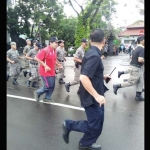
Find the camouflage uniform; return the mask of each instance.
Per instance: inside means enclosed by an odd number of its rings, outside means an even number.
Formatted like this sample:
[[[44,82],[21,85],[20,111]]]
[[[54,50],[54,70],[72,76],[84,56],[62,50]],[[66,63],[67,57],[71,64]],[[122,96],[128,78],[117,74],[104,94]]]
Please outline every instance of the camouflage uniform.
[[[31,73],[31,77],[29,79],[30,82],[33,81],[33,85],[35,83],[38,83],[39,77],[40,79],[39,70],[38,71],[39,67],[38,62],[34,60],[30,60],[29,62],[30,62],[29,66],[30,66]],[[34,49],[32,49],[26,54],[30,57],[33,58],[38,54],[39,50],[38,51]]]
[[[64,63],[65,51],[64,47],[62,50],[61,47],[59,47],[61,46],[57,47],[56,51],[57,55],[57,60],[62,64],[62,68],[59,68],[60,75],[60,79],[63,79],[64,77],[64,72],[65,68]]]
[[[21,71],[21,67],[19,63],[18,62],[18,57],[19,55],[18,50],[15,50],[11,49],[7,51],[7,56],[11,61],[15,61],[15,63],[13,64],[9,62],[9,64],[8,64],[10,68],[9,69],[9,76],[12,77],[13,77],[16,81],[19,76]]]

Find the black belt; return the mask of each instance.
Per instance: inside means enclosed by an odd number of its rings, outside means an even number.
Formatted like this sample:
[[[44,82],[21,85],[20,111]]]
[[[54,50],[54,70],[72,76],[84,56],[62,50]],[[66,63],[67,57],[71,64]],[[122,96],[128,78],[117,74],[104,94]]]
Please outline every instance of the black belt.
[[[140,65],[130,64],[132,66],[140,68],[142,67]]]
[[[64,60],[62,60],[58,59],[59,62],[64,62]]]
[[[38,65],[38,63],[36,61],[35,63],[30,61],[30,64],[34,65]]]

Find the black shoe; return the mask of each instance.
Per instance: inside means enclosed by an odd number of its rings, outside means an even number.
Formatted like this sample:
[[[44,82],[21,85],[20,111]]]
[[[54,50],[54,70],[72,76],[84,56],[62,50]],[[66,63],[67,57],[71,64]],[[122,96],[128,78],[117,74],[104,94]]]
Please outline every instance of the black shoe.
[[[124,74],[124,71],[118,71],[118,77],[119,79],[121,75]]]
[[[40,100],[40,96],[41,95],[37,94],[36,90],[34,93],[34,97],[37,102],[41,101]]]
[[[31,77],[31,72],[29,72],[29,77]]]
[[[8,73],[6,76],[6,81],[8,81],[10,76],[9,75]]]
[[[27,80],[27,86],[30,87],[30,85],[31,81],[29,80]]]
[[[59,83],[61,84],[65,84],[66,83],[62,80],[64,79],[59,79]]]
[[[113,86],[113,90],[115,95],[117,95],[117,91],[120,87],[121,89],[121,84],[116,84],[114,85]]]
[[[24,77],[26,77],[28,72],[27,71],[23,71]]]
[[[141,95],[142,92],[136,92],[136,95],[135,100],[138,101],[144,101],[144,99]]]
[[[66,83],[65,86],[67,92],[70,92],[70,83]]]
[[[18,80],[14,78],[12,83],[15,85],[16,85],[20,84],[15,80]]]
[[[80,144],[79,144],[78,148],[80,149],[78,150],[101,150],[101,146],[94,143],[90,146],[84,146]]]
[[[62,126],[63,128],[63,138],[64,140],[68,145],[69,141],[69,137],[70,129],[69,131],[66,127],[66,122],[64,121]]]
[[[127,82],[129,80],[127,79],[123,79],[123,82]]]
[[[38,87],[37,82],[33,82],[32,85],[32,87],[37,88],[39,88],[39,85]]]

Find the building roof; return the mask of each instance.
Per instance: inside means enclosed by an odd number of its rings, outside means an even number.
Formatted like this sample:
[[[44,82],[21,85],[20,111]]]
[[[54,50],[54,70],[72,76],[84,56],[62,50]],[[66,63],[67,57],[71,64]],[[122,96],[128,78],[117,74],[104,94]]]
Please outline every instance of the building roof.
[[[144,21],[138,21],[126,27],[127,29],[132,28],[144,28]]]
[[[122,32],[118,35],[119,37],[128,36],[139,36],[140,31],[145,29],[143,28],[139,28],[141,29],[127,29],[126,31]]]
[[[132,24],[126,27],[126,30],[118,34],[119,37],[128,36],[139,36],[141,30],[144,30],[144,21],[137,21]]]

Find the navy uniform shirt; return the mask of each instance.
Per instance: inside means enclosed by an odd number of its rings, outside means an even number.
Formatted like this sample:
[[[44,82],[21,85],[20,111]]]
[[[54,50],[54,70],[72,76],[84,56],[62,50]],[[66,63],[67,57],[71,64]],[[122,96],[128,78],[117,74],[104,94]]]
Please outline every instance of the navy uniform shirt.
[[[86,52],[84,57],[82,61],[82,65],[81,74],[84,75],[88,76],[94,88],[97,92],[99,94],[103,96],[104,96],[104,93],[108,90],[106,86],[105,88],[103,76],[103,71],[104,69],[103,64],[101,58],[101,51],[95,46],[91,46],[89,50]],[[93,104],[99,104],[94,98],[83,86],[81,82],[80,83],[80,94],[81,106],[83,107],[87,107]]]

